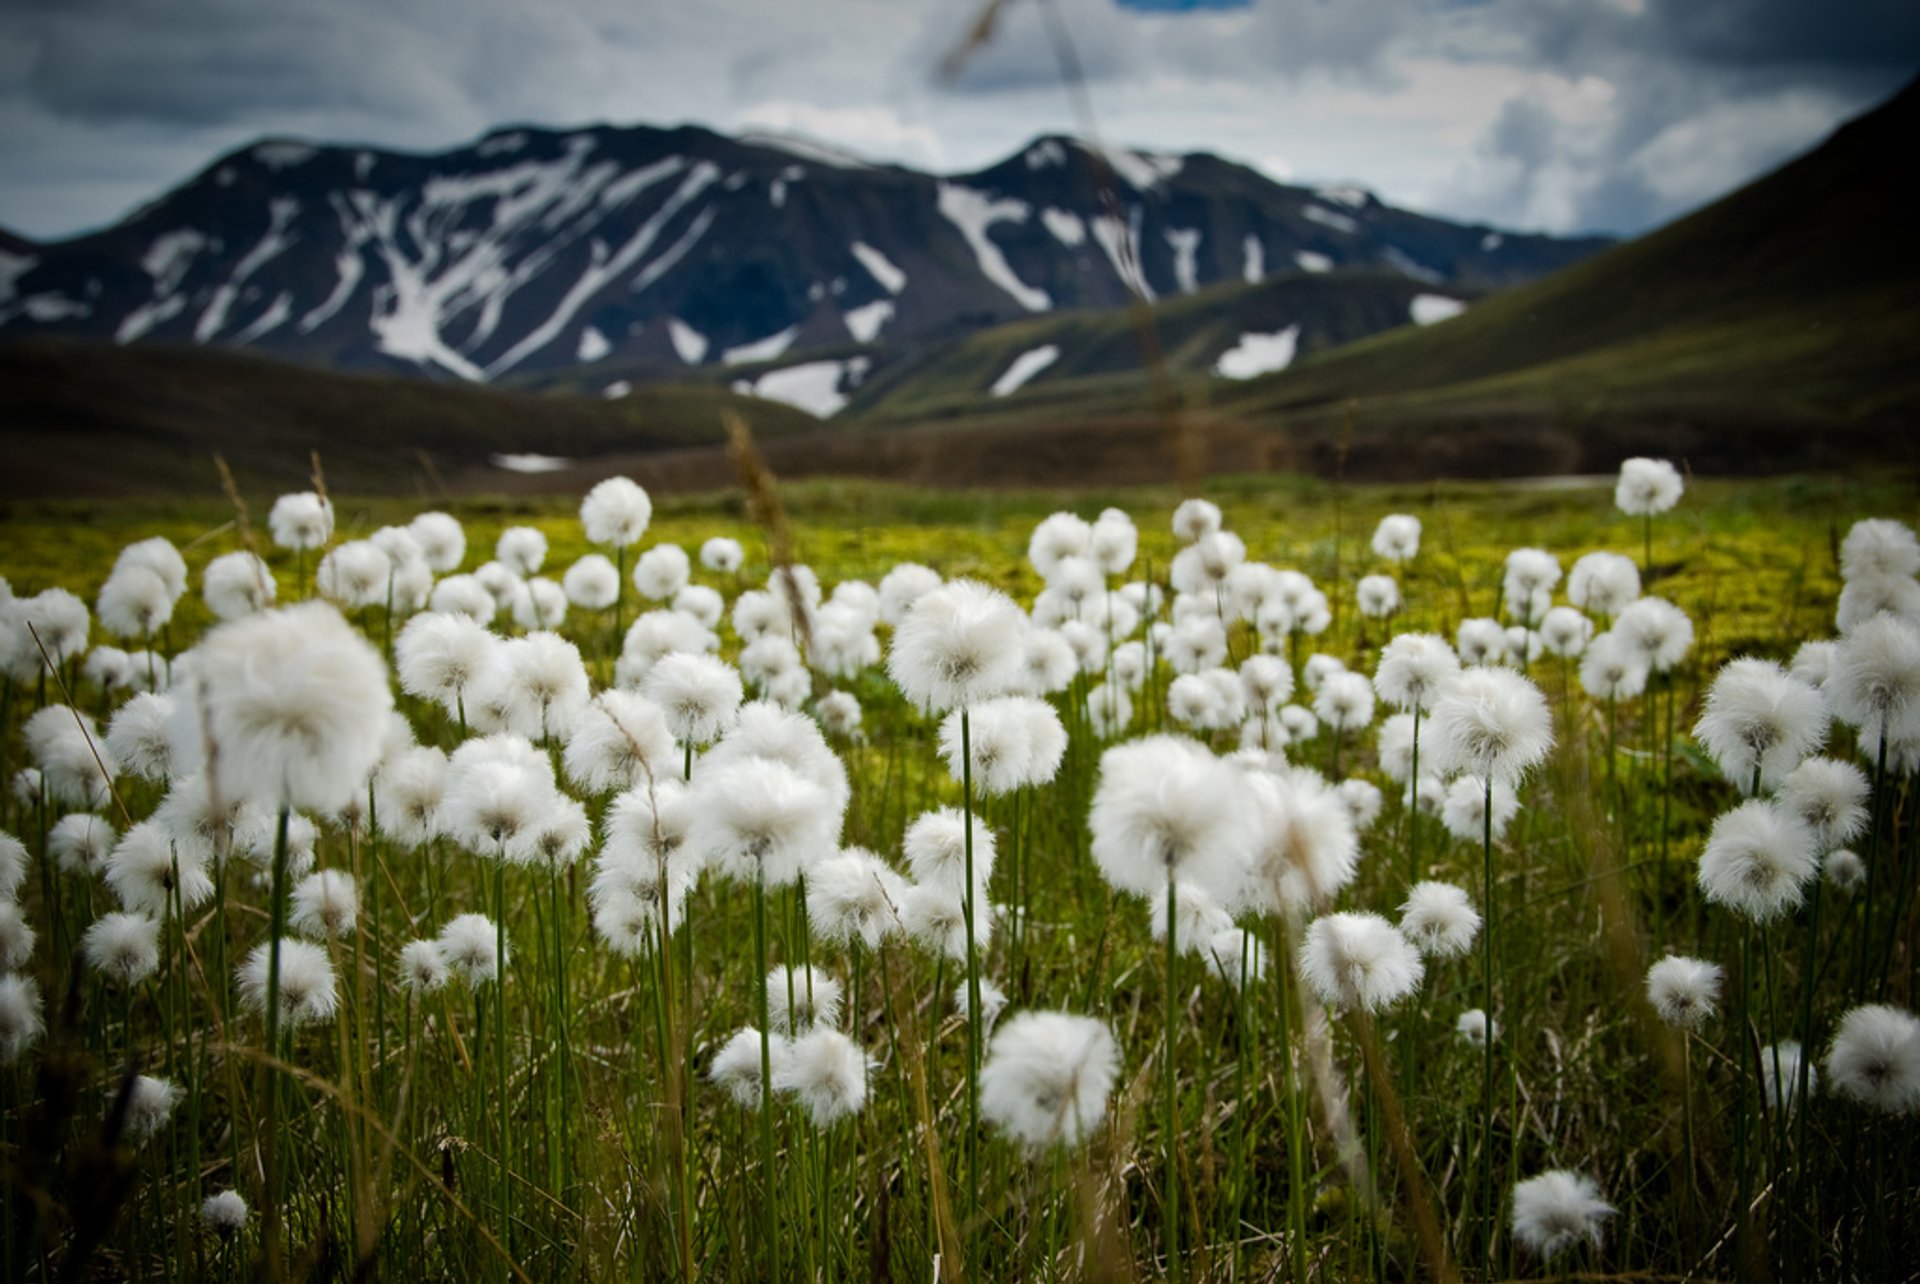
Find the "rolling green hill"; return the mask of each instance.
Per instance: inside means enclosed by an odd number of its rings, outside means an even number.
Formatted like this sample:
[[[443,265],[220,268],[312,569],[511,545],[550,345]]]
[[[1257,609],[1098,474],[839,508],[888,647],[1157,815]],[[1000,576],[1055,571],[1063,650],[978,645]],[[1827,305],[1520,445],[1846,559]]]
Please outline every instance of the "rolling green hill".
[[[1270,377],[1218,392],[1216,409],[1224,417],[1274,427],[1307,453],[1323,456],[1342,433],[1356,468],[1392,474],[1394,459],[1445,464],[1462,441],[1464,469],[1505,454],[1516,471],[1578,471],[1609,467],[1621,454],[1656,449],[1713,471],[1755,471],[1879,458],[1915,459],[1911,424],[1920,410],[1920,255],[1902,156],[1920,130],[1920,81],[1886,104],[1838,130],[1823,146],[1691,216],[1527,286],[1494,296],[1444,324],[1367,339]]]

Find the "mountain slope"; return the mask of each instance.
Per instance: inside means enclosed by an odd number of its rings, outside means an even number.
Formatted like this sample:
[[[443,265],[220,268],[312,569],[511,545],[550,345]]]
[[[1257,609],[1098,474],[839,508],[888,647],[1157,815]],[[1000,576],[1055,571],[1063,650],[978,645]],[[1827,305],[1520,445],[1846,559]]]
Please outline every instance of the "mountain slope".
[[[515,128],[436,156],[270,140],[234,152],[111,228],[56,245],[0,245],[0,336],[60,336],[249,349],[315,365],[489,381],[582,366],[637,383],[836,346],[919,343],[1055,310],[1118,307],[1135,287],[1151,297],[1172,298],[1220,283],[1340,269],[1388,272],[1459,294],[1526,281],[1597,250],[1605,242],[1507,234],[1393,210],[1361,190],[1288,187],[1218,157],[1110,152],[1115,202],[1104,201],[1095,156],[1071,139],[1045,138],[979,173],[941,178],[776,138],[729,138],[703,129],[599,128],[563,132]]]
[[[557,469],[570,461],[622,452],[655,453],[722,440],[721,412],[733,408],[748,418],[760,439],[772,440],[817,427],[817,421],[787,406],[748,401],[718,388],[660,385],[616,401],[531,395],[405,379],[334,374],[243,354],[144,346],[120,348],[58,340],[0,343],[0,384],[9,390],[0,447],[0,498],[86,494],[219,495],[212,454],[222,453],[241,480],[291,486],[307,477],[310,453],[318,450],[328,477],[340,489],[377,493],[512,489],[524,483],[512,464]]]
[[[1382,335],[1219,395],[1218,410],[1231,416],[1285,426],[1296,437],[1325,443],[1353,417],[1361,451],[1404,451],[1407,436],[1495,430],[1516,438],[1531,435],[1514,465],[1546,471],[1608,466],[1616,454],[1642,448],[1689,454],[1698,467],[1744,470],[1875,456],[1911,457],[1910,426],[1920,404],[1920,249],[1911,230],[1911,197],[1899,157],[1920,129],[1920,81],[1881,107],[1844,126],[1820,147],[1690,217],[1533,284],[1486,299],[1460,317],[1421,331]]]

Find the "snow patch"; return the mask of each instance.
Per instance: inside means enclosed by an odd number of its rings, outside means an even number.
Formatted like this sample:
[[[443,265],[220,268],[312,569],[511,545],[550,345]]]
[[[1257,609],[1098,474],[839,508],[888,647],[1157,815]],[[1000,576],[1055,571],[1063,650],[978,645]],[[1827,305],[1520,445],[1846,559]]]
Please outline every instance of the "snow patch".
[[[122,344],[134,342],[159,325],[171,320],[185,310],[188,300],[183,294],[169,294],[151,301],[129,312],[116,328],[115,341]]]
[[[851,154],[811,141],[789,136],[762,132],[749,132],[738,135],[738,141],[745,144],[782,151],[805,160],[845,169],[871,169],[870,163]]]
[[[229,312],[244,285],[261,267],[291,246],[296,238],[287,235],[285,231],[299,212],[299,202],[291,198],[275,198],[269,205],[270,227],[261,239],[239,261],[226,281],[216,288],[212,299],[194,327],[195,342],[205,343],[225,326]]]
[[[1148,190],[1176,176],[1183,169],[1184,161],[1182,157],[1112,148],[1104,153],[1106,161],[1117,177],[1139,191]]]
[[[821,418],[828,418],[844,407],[848,398],[839,391],[843,370],[841,361],[828,360],[806,363],[769,372],[752,382],[740,381],[735,385],[752,395],[794,406]]]
[[[1061,354],[1058,345],[1049,344],[1023,352],[1016,358],[990,387],[990,395],[997,397],[1005,397],[1017,390],[1054,363]]]
[[[1201,229],[1194,228],[1168,228],[1163,235],[1174,253],[1174,272],[1177,285],[1182,293],[1193,293],[1198,288],[1197,273],[1197,253],[1202,237]]]
[[[892,300],[882,299],[843,312],[843,319],[849,331],[858,342],[869,343],[875,339],[884,325],[894,316],[895,308]]]
[[[593,326],[587,326],[581,331],[576,351],[576,360],[583,362],[597,362],[612,352],[612,344],[600,330]]]
[[[1497,250],[1504,244],[1505,238],[1502,234],[1496,231],[1490,231],[1481,238],[1480,249],[1484,252],[1491,252]]]
[[[1344,184],[1336,184],[1314,188],[1315,194],[1324,199],[1358,210],[1364,209],[1370,202],[1370,193],[1362,186]]]
[[[1463,301],[1447,296],[1423,293],[1415,296],[1409,304],[1409,316],[1418,325],[1424,326],[1447,320],[1463,312],[1466,306]]]
[[[906,273],[891,261],[879,250],[861,241],[851,242],[851,251],[873,279],[891,294],[898,295],[905,287],[908,279]]]
[[[90,316],[92,310],[91,306],[83,302],[70,299],[56,292],[44,292],[24,297],[20,306],[28,318],[38,323],[51,323]]]
[[[701,162],[690,168],[679,186],[618,250],[607,253],[599,242],[595,242],[593,259],[547,318],[486,369],[485,376],[491,378],[512,367],[556,338],[571,322],[578,309],[609,282],[625,275],[652,247],[659,234],[673,218],[721,176],[721,170],[709,162]],[[682,244],[668,251],[672,255],[683,253],[687,239],[682,237]],[[703,232],[705,225],[696,221],[695,227]],[[679,158],[672,158],[677,169]]]
[[[708,338],[688,325],[677,317],[669,317],[667,322],[670,341],[677,355],[686,365],[698,365],[703,362],[710,346]]]
[[[1065,147],[1056,139],[1047,139],[1039,142],[1027,150],[1024,158],[1029,170],[1038,170],[1051,166],[1063,166],[1068,162]]]
[[[270,169],[277,171],[303,164],[317,154],[318,149],[312,145],[288,140],[262,142],[253,148],[250,154],[254,160]]]
[[[1311,273],[1323,273],[1331,271],[1334,266],[1333,260],[1327,255],[1313,251],[1301,250],[1294,254],[1294,262],[1300,270]]]
[[[488,456],[489,462],[495,467],[518,474],[533,475],[562,471],[573,466],[573,461],[569,458],[530,453],[493,453]]]
[[[1091,229],[1096,242],[1104,252],[1121,283],[1149,303],[1156,297],[1142,270],[1139,253],[1141,210],[1134,206],[1128,223],[1124,224],[1113,214],[1100,215],[1091,221]]]
[[[769,189],[770,204],[776,209],[784,208],[787,196],[787,181],[781,178],[777,178],[771,182]]]
[[[364,184],[371,174],[377,159],[373,153],[366,151],[361,151],[355,154],[354,166],[356,181]]]
[[[1297,323],[1275,333],[1243,333],[1235,347],[1222,354],[1212,369],[1215,374],[1231,379],[1242,380],[1285,369],[1292,363],[1296,353],[1300,327]]]
[[[1307,204],[1302,209],[1302,216],[1308,220],[1348,235],[1356,234],[1359,230],[1359,224],[1353,219],[1347,216],[1314,204]]]
[[[616,400],[628,396],[632,391],[632,385],[629,381],[617,380],[606,385],[601,392],[602,397],[609,400]]]
[[[10,301],[15,297],[18,280],[40,262],[36,256],[18,254],[0,249],[0,304]]]
[[[475,148],[476,156],[489,157],[517,152],[523,148],[528,140],[528,135],[520,130],[492,136],[481,141]]]
[[[1265,278],[1264,245],[1255,234],[1248,234],[1243,240],[1243,279],[1249,283],[1257,283]]]
[[[943,182],[938,185],[937,203],[940,213],[956,226],[972,249],[981,272],[992,283],[1006,292],[1024,309],[1034,312],[1048,311],[1053,305],[1050,296],[1043,290],[1027,286],[1015,274],[998,245],[989,237],[990,227],[999,222],[1025,223],[1032,210],[1026,202],[1010,198],[997,200],[980,191]]]
[[[758,340],[724,350],[722,354],[723,363],[729,365],[777,360],[789,348],[798,334],[799,327],[795,325]]]
[[[233,337],[232,342],[235,346],[247,346],[287,321],[292,312],[292,292],[283,290],[274,300],[255,320]]]
[[[1446,280],[1443,274],[1419,262],[1397,247],[1387,246],[1383,253],[1389,264],[1404,275],[1427,284],[1441,284]]]
[[[1041,211],[1042,223],[1058,242],[1069,248],[1076,248],[1085,243],[1087,233],[1084,221],[1074,212],[1048,207]]]

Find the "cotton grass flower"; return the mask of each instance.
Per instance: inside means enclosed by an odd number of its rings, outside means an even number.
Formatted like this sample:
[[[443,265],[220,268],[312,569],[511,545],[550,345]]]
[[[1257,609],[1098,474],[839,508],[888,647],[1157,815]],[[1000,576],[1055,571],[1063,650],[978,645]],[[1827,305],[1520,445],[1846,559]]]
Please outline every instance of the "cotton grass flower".
[[[1244,773],[1240,786],[1251,802],[1254,851],[1237,894],[1225,898],[1230,907],[1260,913],[1312,910],[1344,888],[1355,877],[1359,848],[1351,811],[1339,793],[1310,771],[1277,776],[1258,770]]]
[[[0,976],[0,1065],[14,1065],[42,1036],[45,1030],[42,999],[37,982],[29,976],[9,974]]]
[[[439,951],[448,968],[472,990],[500,979],[503,960],[499,947],[498,929],[492,919],[481,913],[466,913],[457,916],[444,925],[437,939]]]
[[[279,1018],[290,1027],[330,1020],[339,1007],[334,968],[324,947],[297,938],[282,938],[279,943]],[[264,942],[254,947],[237,972],[242,1002],[252,1010],[264,1012],[268,1005],[271,945]]]
[[[966,886],[968,822],[960,809],[948,807],[922,814],[909,825],[903,838],[903,850],[913,878],[918,883],[943,887],[957,897],[964,895]],[[983,889],[990,879],[996,856],[993,832],[977,815],[971,822],[973,879],[977,889]]]
[[[1209,889],[1230,889],[1242,883],[1253,853],[1256,833],[1238,772],[1194,742],[1173,736],[1155,736],[1110,748],[1103,753],[1089,819],[1094,859],[1108,882],[1116,888],[1151,898],[1164,897],[1170,881],[1192,882]]]
[[[824,1128],[859,1111],[866,1103],[870,1059],[849,1037],[832,1028],[818,1027],[792,1040],[774,1069],[774,1088],[796,1098],[816,1127]]]
[[[1646,991],[1648,999],[1663,1022],[1674,1028],[1694,1033],[1714,1015],[1724,979],[1724,970],[1717,964],[1684,956],[1670,955],[1654,962],[1646,974]]]
[[[1579,669],[1580,682],[1588,694],[1599,700],[1625,701],[1638,697],[1645,689],[1650,672],[1644,653],[1627,639],[1611,630],[1592,639],[1585,649]]]
[[[1455,1022],[1455,1034],[1472,1048],[1483,1049],[1488,1041],[1488,1020],[1485,1012],[1478,1007],[1462,1012]],[[1499,1024],[1496,1020],[1493,1024],[1492,1037],[1497,1041],[1499,1034]]]
[[[1077,1146],[1102,1122],[1119,1068],[1119,1051],[1106,1025],[1095,1019],[1058,1012],[1023,1012],[1005,1020],[994,1034],[979,1078],[980,1112],[988,1122],[1031,1151]]]
[[[25,918],[19,903],[8,900],[0,900],[0,972],[16,970],[24,966],[31,957],[36,940],[36,934]]]
[[[322,547],[332,538],[334,515],[332,503],[312,491],[280,495],[269,512],[269,527],[273,541],[280,547],[303,552]]]
[[[160,965],[159,924],[154,918],[135,912],[109,912],[96,919],[83,934],[81,945],[83,957],[93,969],[130,987],[154,974]]]
[[[1853,763],[1812,756],[1788,773],[1780,783],[1776,803],[1805,822],[1813,834],[1816,849],[1826,853],[1865,834],[1868,822],[1866,804],[1870,790],[1866,775]]]
[[[1672,671],[1690,650],[1694,637],[1694,626],[1686,613],[1661,597],[1641,597],[1626,607],[1614,620],[1613,631],[1632,643],[1641,653],[1655,672],[1664,673]]]
[[[1017,606],[1003,594],[971,581],[956,579],[920,597],[896,629],[887,658],[888,674],[911,703],[923,709],[939,711],[965,707],[1003,693],[1016,682],[1023,657],[1021,646],[1024,622]]]
[[[1892,616],[1878,615],[1859,626],[1840,642],[1822,690],[1836,717],[1857,729],[1864,752],[1877,755],[1879,742],[1883,734],[1889,741],[1911,739],[1920,734],[1920,627]]]
[[[689,583],[691,567],[687,554],[676,544],[660,544],[649,549],[636,561],[632,574],[633,583],[642,596],[657,601],[671,599]]]
[[[151,636],[172,618],[174,599],[160,575],[147,567],[134,566],[115,571],[104,584],[96,602],[96,612],[103,628],[115,636],[131,639],[143,639]]]
[[[900,901],[901,922],[910,940],[928,952],[957,964],[966,964],[970,938],[976,952],[985,950],[991,942],[993,919],[990,907],[980,905],[973,917],[972,934],[969,938],[965,900],[960,889],[943,881],[908,886]]]
[[[1884,1113],[1899,1115],[1920,1114],[1920,1018],[1891,1005],[1873,1004],[1856,1007],[1844,1016],[1824,1061],[1828,1079],[1837,1092]]]
[[[1774,785],[1825,741],[1828,717],[1819,691],[1790,677],[1776,662],[1744,657],[1723,665],[1710,688],[1693,734],[1729,779],[1745,793],[1752,793],[1756,777],[1761,786]]]
[[[442,813],[449,777],[449,762],[446,753],[433,746],[416,746],[384,760],[373,779],[375,803],[382,831],[404,846],[418,848],[442,833]]]
[[[620,587],[619,573],[611,561],[601,554],[589,553],[576,560],[562,576],[562,588],[569,602],[578,607],[588,610],[603,610],[614,605],[618,598]]]
[[[1468,773],[1512,785],[1545,757],[1553,742],[1550,710],[1538,687],[1524,676],[1502,669],[1484,668],[1460,673],[1435,704],[1426,740],[1432,769],[1440,773]]]
[[[838,851],[839,816],[826,790],[783,762],[751,755],[700,773],[693,787],[695,800],[686,842],[699,861],[727,877],[771,887],[790,885],[814,862]]]
[[[291,899],[290,924],[294,930],[312,938],[343,937],[353,930],[359,911],[358,889],[352,876],[340,870],[323,870],[307,876],[294,887]]]
[[[21,732],[28,753],[41,773],[41,784],[49,802],[90,809],[104,806],[111,796],[109,781],[117,766],[92,719],[65,705],[48,705],[29,716]]]
[[[1539,623],[1538,634],[1541,645],[1547,653],[1565,659],[1575,658],[1581,655],[1592,638],[1594,631],[1592,622],[1584,615],[1569,607],[1557,606],[1549,609]]]
[[[1404,563],[1412,560],[1418,553],[1422,526],[1416,517],[1403,514],[1393,514],[1382,518],[1371,539],[1371,547],[1375,555],[1389,562]]]
[[[1829,853],[1823,862],[1822,871],[1827,883],[1841,893],[1849,895],[1865,883],[1867,873],[1864,861],[1855,853],[1849,850],[1841,849]]]
[[[1323,916],[1310,923],[1299,956],[1300,976],[1308,988],[1323,1004],[1336,1009],[1378,1011],[1415,990],[1424,975],[1424,965],[1417,949],[1387,920],[1375,914],[1343,912]]]
[[[1051,704],[1025,696],[1009,696],[983,701],[968,712],[972,784],[979,795],[993,796],[1051,780],[1058,769],[1067,744],[1067,734]],[[940,726],[940,750],[953,777],[961,778],[963,765],[961,717],[958,712],[948,715]]]
[[[190,912],[212,898],[215,888],[196,851],[173,842],[159,824],[148,821],[136,824],[124,834],[107,860],[105,881],[123,908],[159,918],[177,911]]]
[[[1399,709],[1429,713],[1445,688],[1459,672],[1459,659],[1443,638],[1433,634],[1410,633],[1397,635],[1383,647],[1374,678],[1374,686],[1381,699]]]
[[[1350,731],[1364,728],[1372,722],[1374,710],[1373,686],[1363,674],[1344,671],[1327,676],[1314,700],[1314,711],[1323,723],[1340,731]]]
[[[792,1037],[811,1027],[837,1025],[840,1018],[843,993],[841,984],[827,973],[811,966],[796,968],[781,966],[773,969],[765,979],[769,1028],[777,1034]]]
[[[1635,456],[1622,462],[1615,490],[1615,505],[1621,513],[1631,516],[1648,516],[1668,511],[1677,504],[1683,493],[1684,484],[1678,471],[1669,461]]]
[[[602,480],[592,487],[582,501],[579,514],[586,537],[590,543],[624,548],[636,543],[644,534],[650,522],[653,509],[650,497],[644,488],[623,475]]]
[[[812,929],[823,940],[850,946],[857,943],[870,950],[879,948],[883,941],[904,931],[900,908],[909,887],[905,880],[876,855],[863,849],[851,848],[820,862],[809,871],[807,881],[807,917]]]
[[[221,1239],[230,1239],[246,1226],[249,1213],[247,1202],[237,1191],[226,1189],[207,1196],[200,1206],[200,1218],[202,1226]]]
[[[357,609],[381,605],[386,599],[389,582],[394,569],[390,558],[368,540],[353,540],[336,545],[322,559],[315,573],[315,586],[320,593],[346,608]]]
[[[138,1146],[158,1135],[170,1121],[182,1093],[180,1088],[170,1080],[141,1074],[133,1080],[126,1099],[124,1125],[126,1135]]]
[[[416,939],[401,947],[398,958],[398,974],[401,985],[411,995],[418,998],[442,989],[451,978],[451,972],[438,943],[430,939]]]
[[[829,735],[842,740],[856,740],[862,737],[862,708],[857,697],[846,690],[833,690],[820,697],[815,706],[815,712],[824,731]]]
[[[1716,819],[1699,859],[1698,881],[1709,902],[1724,905],[1754,922],[1766,923],[1798,907],[1807,883],[1816,875],[1818,858],[1812,832],[1801,819],[1762,800],[1750,800]]]
[[[496,541],[495,554],[496,560],[514,574],[523,578],[534,575],[540,570],[548,550],[548,542],[544,533],[535,527],[517,526],[504,529]]]
[[[676,654],[665,656],[652,666],[642,684],[642,693],[664,711],[669,729],[679,741],[698,745],[713,742],[734,723],[744,691],[738,672],[716,657],[698,654]]]
[[[335,811],[361,789],[380,755],[385,716],[393,706],[385,668],[377,652],[328,605],[310,603],[250,616],[218,626],[199,644],[192,700],[192,716],[218,751],[213,761],[218,789],[223,796],[257,801],[264,806],[290,806]]]
[[[1598,1185],[1588,1176],[1565,1170],[1552,1170],[1514,1185],[1511,1208],[1514,1237],[1534,1255],[1549,1260],[1584,1240],[1598,1248],[1601,1244],[1603,1222],[1617,1211],[1602,1198]]]
[[[1400,932],[1425,955],[1436,958],[1462,956],[1470,949],[1480,929],[1481,919],[1463,889],[1443,882],[1424,881],[1414,885],[1401,909]]]
[[[1174,535],[1190,545],[1221,530],[1223,518],[1220,508],[1210,501],[1198,498],[1190,498],[1181,502],[1174,511],[1171,524]]]
[[[1503,594],[1509,615],[1530,625],[1540,615],[1544,614],[1544,604],[1536,611],[1535,606],[1541,595],[1548,593],[1560,580],[1562,573],[1558,560],[1551,553],[1535,548],[1521,548],[1510,552],[1504,565]]]
[[[1610,618],[1617,616],[1640,596],[1640,572],[1632,559],[1612,552],[1596,551],[1584,555],[1576,561],[1567,578],[1567,597],[1572,604],[1594,615]]]
[[[640,694],[610,689],[597,694],[576,716],[562,757],[568,777],[590,794],[621,792],[649,781],[679,776],[683,763],[663,709]]]
[[[1028,560],[1043,580],[1051,582],[1063,562],[1070,558],[1084,558],[1090,550],[1092,531],[1090,523],[1070,512],[1055,512],[1038,523],[1032,533],[1028,547]]]
[[[1787,1040],[1761,1050],[1760,1062],[1763,1093],[1771,1111],[1780,1116],[1787,1116],[1793,1113],[1802,1095],[1801,1077],[1804,1055],[1802,1047],[1797,1041]],[[1806,1064],[1805,1094],[1810,1097],[1818,1091],[1819,1073],[1815,1066]]]
[[[1457,655],[1463,665],[1478,667],[1496,666],[1505,663],[1509,654],[1509,644],[1506,630],[1497,620],[1482,617],[1463,620],[1456,630]]]
[[[62,871],[89,876],[103,872],[105,863],[118,838],[117,830],[104,817],[91,813],[71,813],[57,820],[48,832],[47,850]]]
[[[1840,570],[1843,579],[1849,581],[1871,578],[1911,578],[1920,574],[1920,542],[1911,528],[1899,522],[1886,519],[1864,519],[1854,523],[1840,545]]]
[[[713,1058],[708,1071],[708,1080],[720,1086],[742,1107],[756,1110],[762,1103],[765,1090],[762,1078],[762,1034],[757,1028],[748,1026],[735,1031]],[[766,1046],[776,1077],[784,1064],[789,1049],[786,1039],[772,1038]]]

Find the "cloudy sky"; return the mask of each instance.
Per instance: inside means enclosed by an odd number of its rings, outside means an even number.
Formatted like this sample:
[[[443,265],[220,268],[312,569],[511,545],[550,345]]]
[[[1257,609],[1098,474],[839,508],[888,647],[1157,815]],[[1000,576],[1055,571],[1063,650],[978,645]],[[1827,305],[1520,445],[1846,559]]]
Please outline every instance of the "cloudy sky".
[[[0,225],[34,237],[57,237],[109,222],[223,151],[268,133],[423,150],[455,146],[501,124],[680,123],[789,131],[935,171],[964,171],[997,160],[1037,133],[1079,128],[1047,25],[1056,17],[1084,70],[1095,126],[1108,143],[1225,153],[1294,181],[1359,180],[1396,204],[1520,228],[1636,232],[1713,197],[1816,141],[1842,119],[1899,88],[1920,66],[1920,4],[1904,0],[1007,0],[986,42],[951,76],[939,69],[979,16],[984,0],[114,0],[0,0]]]

